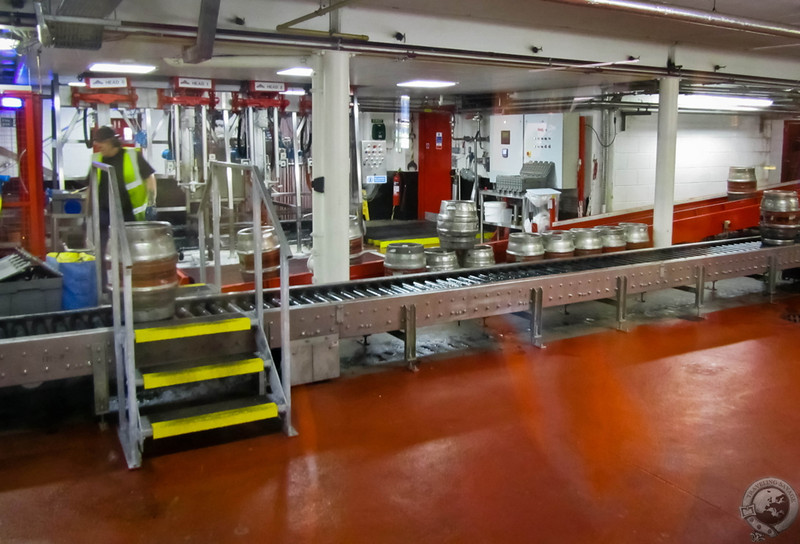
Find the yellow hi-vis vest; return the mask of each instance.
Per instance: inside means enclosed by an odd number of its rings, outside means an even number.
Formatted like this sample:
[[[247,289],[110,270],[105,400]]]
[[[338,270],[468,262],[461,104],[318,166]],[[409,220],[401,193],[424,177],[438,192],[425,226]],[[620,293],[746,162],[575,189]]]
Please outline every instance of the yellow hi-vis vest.
[[[137,221],[145,220],[145,213],[147,206],[147,190],[141,178],[138,163],[138,151],[133,148],[123,148],[124,153],[123,160],[123,176],[127,192],[130,199],[134,216]],[[93,156],[93,161],[98,162],[102,162],[102,153],[95,153]],[[99,180],[102,172],[98,169],[97,175]]]

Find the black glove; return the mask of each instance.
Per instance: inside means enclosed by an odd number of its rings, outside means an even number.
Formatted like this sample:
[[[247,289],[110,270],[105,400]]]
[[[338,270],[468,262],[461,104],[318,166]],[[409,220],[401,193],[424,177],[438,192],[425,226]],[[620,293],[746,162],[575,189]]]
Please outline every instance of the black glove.
[[[152,206],[148,206],[145,211],[145,219],[148,221],[155,221],[157,217],[157,211],[156,207]]]

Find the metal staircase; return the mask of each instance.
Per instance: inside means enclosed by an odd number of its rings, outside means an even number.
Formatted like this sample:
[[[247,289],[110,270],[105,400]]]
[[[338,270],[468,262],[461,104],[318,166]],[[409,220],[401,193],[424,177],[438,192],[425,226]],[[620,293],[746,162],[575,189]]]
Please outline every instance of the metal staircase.
[[[264,329],[264,302],[262,282],[256,281],[254,305],[246,309],[234,307],[232,313],[135,325],[133,318],[132,261],[119,204],[119,196],[113,168],[101,163],[94,163],[92,186],[96,186],[96,169],[104,170],[109,177],[111,218],[112,302],[116,362],[117,406],[119,417],[119,436],[129,468],[140,467],[147,438],[158,439],[281,417],[286,435],[296,434],[291,424],[290,369],[290,349],[282,350],[280,375],[273,360]],[[221,394],[212,394],[200,399],[190,395],[180,400],[180,395],[163,395],[174,401],[167,404],[147,401],[154,390],[163,391],[203,382],[209,383],[252,375],[251,383],[253,391],[230,398]],[[260,225],[262,202],[276,219],[266,186],[251,167],[224,163],[224,168],[239,168],[249,172],[253,187],[253,224]],[[288,340],[288,244],[282,232],[278,229],[281,240],[281,292],[286,294],[281,305],[287,316],[281,335]],[[261,259],[255,259],[255,276],[260,279],[263,273]],[[256,237],[256,253],[260,255],[260,237]],[[217,233],[219,215],[212,216]],[[201,288],[213,291],[215,286],[206,285]],[[216,181],[216,176],[212,176],[212,189]],[[212,191],[216,199],[220,192]]]

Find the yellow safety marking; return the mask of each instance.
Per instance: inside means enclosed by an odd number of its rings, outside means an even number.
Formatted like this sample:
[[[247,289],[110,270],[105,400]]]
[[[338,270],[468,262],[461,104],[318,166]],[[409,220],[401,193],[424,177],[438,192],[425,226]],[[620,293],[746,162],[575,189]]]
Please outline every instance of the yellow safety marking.
[[[217,321],[187,324],[162,327],[143,328],[135,330],[135,342],[142,343],[206,335],[250,330],[251,326],[250,318],[245,317]]]
[[[191,284],[180,285],[177,287],[182,288],[201,287],[207,285],[204,283],[193,283]]]
[[[145,389],[149,389],[222,378],[260,372],[264,367],[264,361],[260,358],[250,358],[244,360],[222,363],[215,363],[188,368],[143,374],[143,384]]]
[[[258,405],[239,408],[173,420],[152,423],[153,438],[158,439],[185,434],[241,424],[277,417],[278,413],[277,405],[272,403]]]
[[[364,218],[365,222],[370,220],[369,213],[368,201],[364,198],[362,201],[362,214]],[[366,190],[362,190],[362,195],[366,196]]]
[[[386,253],[386,248],[389,244],[398,243],[419,243],[426,247],[434,247],[439,246],[440,242],[438,237],[432,237],[430,238],[407,239],[401,240],[388,240],[384,241],[372,240],[368,240],[368,243],[378,247],[381,253]]]

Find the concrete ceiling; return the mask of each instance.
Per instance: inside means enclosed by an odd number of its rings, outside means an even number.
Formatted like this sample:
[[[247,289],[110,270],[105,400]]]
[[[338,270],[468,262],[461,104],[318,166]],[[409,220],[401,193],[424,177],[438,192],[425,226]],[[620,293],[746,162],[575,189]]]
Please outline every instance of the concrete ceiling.
[[[531,44],[536,44],[537,32],[556,32],[667,45],[673,44],[763,56],[784,61],[800,59],[800,38],[770,35],[689,23],[667,18],[634,14],[607,8],[573,5],[556,0],[441,0],[356,0],[343,9],[368,9],[383,17],[401,14],[416,14],[449,20],[455,24],[492,23],[530,31]],[[159,63],[159,76],[183,75],[231,80],[277,79],[271,58],[308,56],[314,47],[286,48],[219,41],[215,44],[213,61],[203,64],[178,66],[163,62],[165,58],[178,58],[193,39],[129,33],[108,28],[100,51],[45,48],[35,64],[31,56],[28,63],[35,81],[38,72],[46,82],[48,71],[58,73],[65,81],[84,71],[92,60],[133,60]],[[351,62],[351,83],[376,96],[397,95],[396,82],[405,78],[430,77],[459,81],[458,87],[441,93],[471,94],[620,85],[653,78],[646,74],[620,73],[596,69],[548,69],[535,71],[528,67],[493,66],[487,63],[447,62],[363,53],[355,56]],[[670,0],[659,4],[713,12],[800,28],[800,3],[796,0],[716,0],[682,1]],[[154,0],[140,0],[134,4],[144,12],[159,3]],[[480,43],[481,36],[464,36],[464,50]],[[371,36],[370,43],[392,43],[391,36]],[[193,2],[190,10],[196,22],[200,2]],[[320,5],[316,2],[304,2],[309,13]],[[239,0],[255,7],[267,0]],[[412,38],[414,28],[397,28]],[[307,83],[307,80],[289,80],[290,83]],[[129,8],[134,0],[122,0]],[[559,55],[545,50],[541,55]],[[220,30],[227,24],[220,18]],[[263,31],[275,33],[274,27]]]

